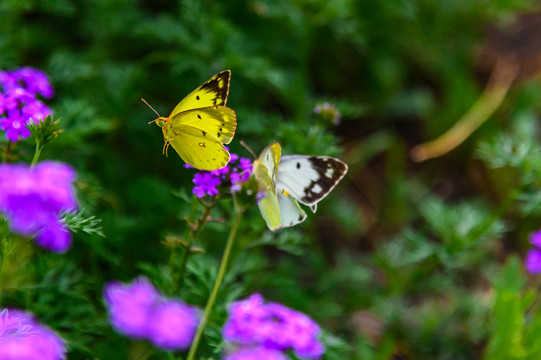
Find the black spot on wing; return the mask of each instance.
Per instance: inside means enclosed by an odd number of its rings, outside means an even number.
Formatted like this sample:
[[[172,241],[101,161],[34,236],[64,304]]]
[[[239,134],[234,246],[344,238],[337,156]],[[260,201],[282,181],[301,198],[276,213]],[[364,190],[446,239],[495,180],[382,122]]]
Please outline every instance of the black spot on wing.
[[[214,76],[205,83],[201,85],[200,90],[211,93],[215,94],[215,98],[213,100],[214,105],[226,105],[227,98],[229,89],[230,71],[226,70],[221,72]]]
[[[340,160],[328,157],[309,157],[308,159],[313,169],[317,172],[319,176],[317,180],[312,180],[308,187],[304,188],[304,195],[301,199],[302,202],[309,204],[315,203],[325,197],[336,185],[345,174],[347,171],[347,165]],[[316,189],[319,191],[314,191]]]

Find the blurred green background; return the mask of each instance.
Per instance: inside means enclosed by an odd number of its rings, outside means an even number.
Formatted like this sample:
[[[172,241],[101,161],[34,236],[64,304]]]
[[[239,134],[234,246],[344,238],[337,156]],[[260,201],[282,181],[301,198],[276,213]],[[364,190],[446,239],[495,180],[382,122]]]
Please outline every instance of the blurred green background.
[[[167,279],[161,264],[167,263],[168,249],[162,243],[166,236],[185,232],[184,216],[197,216],[198,203],[191,195],[193,171],[185,168],[173,150],[164,158],[162,131],[149,123],[156,115],[139,100],[144,97],[161,115],[167,115],[180,99],[220,70],[232,70],[228,105],[237,112],[238,128],[230,150],[244,157],[252,157],[238,142],[243,141],[257,153],[272,142],[280,142],[284,153],[338,156],[349,164],[349,175],[302,225],[270,234],[254,206],[241,225],[239,244],[216,314],[207,333],[205,358],[218,358],[223,348],[219,335],[228,302],[256,291],[314,317],[325,328],[326,359],[540,359],[541,353],[537,299],[538,278],[526,275],[520,262],[528,248],[527,234],[538,229],[541,210],[539,120],[541,85],[537,78],[540,20],[537,1],[331,0],[261,1],[3,0],[0,4],[0,68],[7,70],[30,65],[49,73],[57,94],[48,104],[60,118],[64,133],[44,151],[42,159],[57,159],[73,165],[78,171],[78,196],[85,213],[101,219],[105,237],[76,233],[74,246],[67,255],[33,254],[20,269],[19,289],[9,295],[5,305],[28,308],[68,339],[71,359],[121,359],[137,352],[138,347],[109,328],[101,298],[102,285],[113,279],[128,281],[144,273],[166,292]],[[411,161],[410,149],[445,132],[478,101],[501,58],[519,69],[505,98],[485,124],[451,153],[422,163]],[[199,235],[198,244],[207,252],[190,258],[189,285],[178,296],[195,305],[204,306],[227,233],[228,224],[212,223]],[[35,146],[30,139],[17,145],[17,161],[30,161]],[[325,101],[341,114],[339,123],[313,109]],[[230,203],[226,202],[213,215],[227,218]],[[158,351],[152,358],[169,358]]]

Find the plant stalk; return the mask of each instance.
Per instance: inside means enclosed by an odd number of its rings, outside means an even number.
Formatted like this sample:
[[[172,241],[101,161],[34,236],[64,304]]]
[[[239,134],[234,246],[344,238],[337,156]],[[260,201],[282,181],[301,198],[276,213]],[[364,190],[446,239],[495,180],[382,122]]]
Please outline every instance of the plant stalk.
[[[515,79],[517,78],[519,71],[519,66],[509,59],[500,59],[495,65],[488,83],[483,93],[467,113],[464,114],[452,128],[434,140],[412,147],[410,155],[414,161],[419,162],[444,155],[458,146],[463,142],[492,115],[502,102]]]
[[[43,147],[41,146],[39,142],[36,142],[36,147],[34,155],[31,163],[31,167],[34,167],[37,163],[41,153]]]
[[[242,216],[242,212],[240,209],[236,209],[235,213],[235,217],[226,245],[217,276],[215,281],[208,301],[204,311],[203,316],[199,324],[197,331],[186,360],[194,360],[195,356],[205,328],[212,311],[225,275],[229,262],[237,230]]]
[[[190,228],[188,235],[185,239],[184,251],[182,253],[175,282],[178,289],[183,282],[186,270],[187,261],[191,253],[191,245],[194,239],[197,234],[207,222],[212,208],[214,206],[215,202],[210,204],[203,203],[205,209],[203,215],[197,219],[195,229]],[[175,252],[174,250],[170,261],[173,267],[176,259]]]
[[[8,140],[8,142],[6,146],[5,151],[3,155],[3,163],[7,163],[10,154],[13,146],[13,142],[12,142]]]

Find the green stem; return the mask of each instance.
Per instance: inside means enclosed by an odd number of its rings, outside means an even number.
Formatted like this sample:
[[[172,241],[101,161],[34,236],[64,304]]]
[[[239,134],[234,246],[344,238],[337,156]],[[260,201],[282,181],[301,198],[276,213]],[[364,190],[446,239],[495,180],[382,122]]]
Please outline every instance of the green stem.
[[[13,144],[12,142],[8,140],[5,151],[3,155],[3,163],[6,163],[8,161],[11,150],[12,150]]]
[[[516,200],[520,194],[520,190],[516,189],[511,189],[508,193],[506,197],[500,204],[497,208],[493,210],[491,214],[482,222],[475,228],[471,230],[469,237],[474,240],[478,239],[480,237],[499,219],[509,210]]]
[[[43,147],[41,146],[39,142],[36,142],[36,149],[34,155],[34,156],[31,163],[31,167],[34,167],[38,161],[39,158]]]
[[[236,209],[235,214],[235,218],[228,238],[217,276],[208,301],[204,311],[203,316],[199,325],[197,331],[186,360],[194,360],[195,355],[202,337],[206,325],[211,314],[227,269],[237,230],[242,216],[242,212],[240,209]]]
[[[10,236],[7,230],[8,229],[7,222],[0,216],[0,270],[0,305],[2,302],[2,297],[3,299],[5,285],[7,282],[5,278],[6,277],[5,272],[7,264],[9,257],[13,250],[11,247],[13,243],[10,242]]]
[[[189,256],[191,253],[191,245],[194,239],[197,234],[202,228],[208,220],[211,210],[215,203],[214,202],[210,204],[203,203],[205,208],[204,212],[201,217],[197,219],[195,229],[190,228],[188,235],[185,239],[184,251],[183,251],[177,271],[174,272],[177,273],[176,278],[174,282],[178,290],[183,282],[186,270],[186,266]],[[171,267],[176,263],[176,251],[173,251],[171,258]]]
[[[192,236],[191,231],[185,238],[185,243],[183,246],[183,251],[181,257],[180,262],[177,269],[175,269],[175,264],[177,263],[178,253],[178,249],[173,249],[171,256],[171,260],[170,261],[173,273],[173,283],[175,290],[179,289],[183,281],[187,260],[191,252]]]
[[[1,250],[0,253],[0,304],[3,297],[4,281],[4,265],[6,261],[7,257],[7,245],[6,247],[7,238],[3,236],[0,240],[1,241],[0,246]]]

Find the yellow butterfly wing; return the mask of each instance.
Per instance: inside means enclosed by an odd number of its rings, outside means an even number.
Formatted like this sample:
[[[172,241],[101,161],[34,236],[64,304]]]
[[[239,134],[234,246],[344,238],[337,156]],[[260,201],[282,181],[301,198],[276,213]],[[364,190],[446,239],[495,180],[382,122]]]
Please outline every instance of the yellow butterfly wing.
[[[230,153],[222,146],[231,142],[236,129],[236,117],[233,110],[224,106],[216,106],[207,108],[195,109],[181,112],[172,118],[162,129],[167,143],[171,144],[182,159],[187,163],[200,170],[215,170],[226,166],[230,158]]]
[[[206,82],[193,91],[178,103],[169,116],[171,118],[183,111],[199,108],[202,108],[214,106],[226,105],[229,89],[229,85],[231,73],[230,70],[225,70],[213,76]]]
[[[253,173],[258,185],[258,197],[262,196],[258,201],[258,206],[262,216],[270,230],[274,230],[279,228],[281,224],[279,204],[275,189],[277,172],[281,154],[281,146],[277,143],[273,143],[264,149],[258,159],[254,161],[253,168]]]
[[[180,133],[174,139],[170,141],[171,146],[175,149],[183,161],[200,170],[207,170],[207,171],[219,169],[227,165],[230,159],[230,154],[219,141],[209,134],[203,136],[203,131],[189,125],[178,124],[175,129]]]
[[[171,118],[163,128],[165,139],[171,142],[176,141],[182,141],[183,129],[187,126],[200,130],[200,135],[204,138],[211,139],[222,144],[229,144],[233,137],[237,126],[235,112],[231,109],[224,106],[214,106],[212,107],[202,108],[184,111]]]

